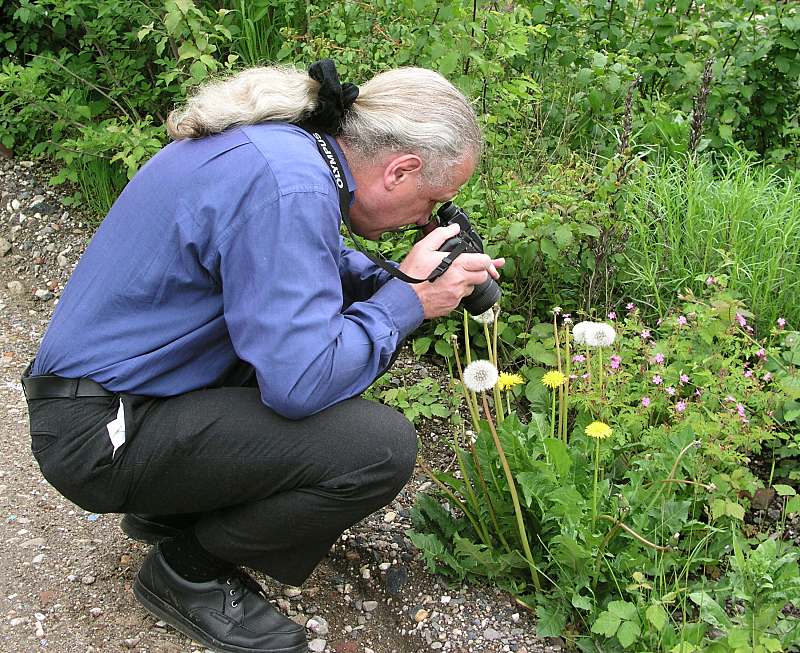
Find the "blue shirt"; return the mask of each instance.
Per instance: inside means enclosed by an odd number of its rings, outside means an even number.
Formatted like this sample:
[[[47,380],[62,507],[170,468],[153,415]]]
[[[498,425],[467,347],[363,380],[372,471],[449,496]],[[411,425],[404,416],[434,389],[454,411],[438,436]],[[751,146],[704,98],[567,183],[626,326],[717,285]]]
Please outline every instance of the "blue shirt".
[[[234,129],[202,139],[177,141],[160,150],[131,180],[92,239],[62,294],[38,353],[32,373],[91,378],[111,391],[154,396],[171,396],[212,385],[238,358],[254,365],[263,403],[288,418],[300,419],[362,392],[388,363],[397,346],[423,321],[423,309],[411,286],[390,276],[359,253],[345,248],[341,237],[338,189],[310,134],[282,122]],[[354,189],[353,178],[339,149],[349,186]]]

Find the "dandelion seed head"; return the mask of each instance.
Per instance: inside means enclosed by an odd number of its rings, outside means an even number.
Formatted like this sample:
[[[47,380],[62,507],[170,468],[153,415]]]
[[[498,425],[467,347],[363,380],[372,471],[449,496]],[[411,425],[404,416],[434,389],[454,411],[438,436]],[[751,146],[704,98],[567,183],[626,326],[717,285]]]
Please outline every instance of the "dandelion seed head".
[[[489,361],[485,360],[476,360],[465,367],[463,374],[464,383],[468,389],[474,392],[484,392],[489,390],[494,387],[498,380],[499,376],[498,371],[494,365]]]
[[[616,332],[612,326],[605,323],[594,323],[593,328],[588,331],[586,335],[586,344],[591,347],[608,347],[614,343],[616,336]]]
[[[491,308],[486,311],[478,315],[471,315],[472,319],[481,324],[492,324],[494,321],[494,312],[492,308]]]
[[[586,337],[588,332],[594,323],[587,321],[581,321],[574,325],[573,330],[572,329],[574,342],[577,344],[586,344]]]

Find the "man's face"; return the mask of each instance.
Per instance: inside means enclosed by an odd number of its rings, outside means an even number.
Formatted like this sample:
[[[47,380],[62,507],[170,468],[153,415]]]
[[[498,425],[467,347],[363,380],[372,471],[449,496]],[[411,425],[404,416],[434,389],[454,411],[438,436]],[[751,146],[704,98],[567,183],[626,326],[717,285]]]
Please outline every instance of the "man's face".
[[[352,228],[355,233],[369,240],[377,240],[383,233],[414,224],[421,225],[427,223],[436,205],[452,199],[471,176],[475,168],[475,161],[471,158],[452,168],[449,175],[450,181],[442,186],[433,187],[422,180],[422,164],[416,155],[401,155],[388,158],[377,165],[353,171],[357,187],[351,211]]]

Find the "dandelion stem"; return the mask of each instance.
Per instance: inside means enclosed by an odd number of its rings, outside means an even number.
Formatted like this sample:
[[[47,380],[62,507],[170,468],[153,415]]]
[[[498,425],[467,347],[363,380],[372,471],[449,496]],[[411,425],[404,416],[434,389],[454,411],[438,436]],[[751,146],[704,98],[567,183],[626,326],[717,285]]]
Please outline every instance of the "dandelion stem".
[[[515,511],[518,528],[521,541],[530,569],[532,580],[534,585],[537,590],[541,590],[538,574],[538,569],[533,558],[524,523],[521,509],[514,479],[507,460],[491,416],[486,393],[482,391],[481,396],[484,410],[487,421],[498,452],[499,457],[504,470]]]
[[[459,378],[465,400],[469,409],[470,414],[475,432],[479,432],[480,422],[476,400],[473,393],[471,393],[464,382],[459,352],[458,350],[457,343],[454,338],[453,345],[454,343],[454,355]]]
[[[499,526],[490,493],[484,477],[481,468],[474,445],[470,441],[469,445],[470,451],[478,478],[481,486],[495,531],[503,546],[509,554],[511,549]]]
[[[497,304],[493,308],[493,325],[492,344],[491,346],[493,353],[495,365],[498,369],[500,368],[499,361],[499,355],[497,343],[498,335],[498,328],[499,308]],[[503,408],[499,385],[495,384],[494,391],[494,397],[497,408],[497,413],[498,423],[502,423],[504,420]],[[487,346],[489,342],[488,337],[488,325],[487,328]]]
[[[594,528],[596,522],[597,508],[597,493],[599,469],[600,445],[600,438],[596,438],[595,457],[593,489],[592,512],[592,524]]]
[[[497,415],[498,424],[502,424],[504,417],[502,402],[500,392],[499,385],[495,384],[493,388],[493,399]],[[484,332],[490,361],[495,367],[499,369],[499,364],[497,358],[497,352],[493,348],[488,325],[484,323]]]
[[[566,323],[564,327],[565,337],[565,364],[566,376],[564,397],[562,405],[560,406],[561,412],[560,420],[561,436],[565,444],[567,444],[568,437],[567,433],[568,425],[569,395],[571,379],[570,335],[569,328]]]
[[[464,327],[465,349],[465,358],[468,365],[472,362],[469,335],[469,316],[466,310],[464,310]]]

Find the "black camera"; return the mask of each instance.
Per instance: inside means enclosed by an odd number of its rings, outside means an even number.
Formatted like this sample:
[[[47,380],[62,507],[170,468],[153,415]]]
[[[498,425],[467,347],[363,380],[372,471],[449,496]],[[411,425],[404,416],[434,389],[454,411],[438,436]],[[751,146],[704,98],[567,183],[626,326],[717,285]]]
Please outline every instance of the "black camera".
[[[460,234],[449,239],[440,247],[439,251],[451,252],[459,249],[463,252],[478,253],[483,253],[483,244],[481,239],[472,228],[467,215],[462,209],[453,203],[448,201],[437,210],[437,221],[439,226],[445,227],[456,222],[460,227]],[[462,299],[461,306],[474,316],[484,313],[500,300],[501,293],[499,285],[490,277],[484,282],[474,287],[473,292]]]

